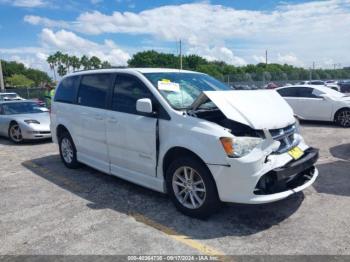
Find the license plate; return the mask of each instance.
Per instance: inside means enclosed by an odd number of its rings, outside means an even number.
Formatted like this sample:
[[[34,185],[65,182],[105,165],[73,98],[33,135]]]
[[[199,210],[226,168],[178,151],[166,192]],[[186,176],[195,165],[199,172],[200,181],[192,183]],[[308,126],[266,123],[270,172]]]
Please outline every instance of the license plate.
[[[296,147],[292,148],[292,149],[288,151],[288,154],[295,160],[299,159],[304,153],[304,151],[298,147]]]

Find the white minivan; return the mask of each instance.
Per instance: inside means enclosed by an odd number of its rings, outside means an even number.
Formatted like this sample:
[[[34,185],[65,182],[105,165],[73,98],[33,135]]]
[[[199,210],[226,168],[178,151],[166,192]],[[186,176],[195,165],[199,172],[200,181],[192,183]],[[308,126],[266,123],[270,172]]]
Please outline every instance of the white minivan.
[[[246,91],[236,90],[205,74],[185,70],[141,68],[129,69],[111,69],[91,70],[74,73],[63,78],[58,86],[51,109],[51,130],[54,142],[58,143],[62,161],[69,168],[76,168],[82,163],[104,172],[163,193],[168,193],[177,208],[188,216],[205,217],[215,212],[221,202],[231,202],[253,204],[267,203],[285,198],[312,185],[319,173],[314,165],[318,158],[318,150],[306,145],[301,135],[291,108],[275,90],[264,90]]]

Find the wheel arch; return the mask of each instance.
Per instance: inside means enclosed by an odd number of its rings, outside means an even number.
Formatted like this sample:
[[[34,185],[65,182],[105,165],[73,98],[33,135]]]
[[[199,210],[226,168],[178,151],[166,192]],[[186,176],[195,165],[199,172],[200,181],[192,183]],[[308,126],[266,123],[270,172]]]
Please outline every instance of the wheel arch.
[[[59,140],[59,139],[62,135],[62,134],[66,132],[70,134],[69,130],[67,129],[65,125],[61,124],[59,124],[56,129],[56,136],[58,140]]]
[[[336,118],[339,113],[344,110],[350,110],[350,107],[349,107],[343,106],[345,107],[340,108],[334,113],[333,117],[333,121],[336,121]]]

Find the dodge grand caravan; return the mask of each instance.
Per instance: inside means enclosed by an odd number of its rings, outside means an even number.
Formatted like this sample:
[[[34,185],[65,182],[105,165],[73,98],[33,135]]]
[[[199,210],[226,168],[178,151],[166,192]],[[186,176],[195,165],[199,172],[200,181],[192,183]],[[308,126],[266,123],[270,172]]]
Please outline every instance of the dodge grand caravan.
[[[178,209],[189,216],[204,217],[214,212],[220,205],[220,201],[253,204],[265,203],[280,200],[313,184],[318,174],[315,164],[318,157],[318,150],[306,145],[301,135],[292,110],[279,94],[273,90],[262,90],[248,91],[236,90],[205,74],[190,71],[165,69],[108,69],[77,72],[63,78],[58,87],[52,104],[51,119],[51,130],[54,141],[58,143],[61,159],[68,168],[77,168],[81,162],[108,174],[117,176],[137,184],[168,194]]]

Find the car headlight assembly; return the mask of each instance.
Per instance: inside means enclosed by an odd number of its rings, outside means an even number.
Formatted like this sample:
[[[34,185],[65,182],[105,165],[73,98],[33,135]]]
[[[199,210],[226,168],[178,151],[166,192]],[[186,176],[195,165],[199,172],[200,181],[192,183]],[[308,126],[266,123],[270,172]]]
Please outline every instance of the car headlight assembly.
[[[40,124],[40,122],[36,120],[30,119],[28,120],[24,120],[25,123],[30,124]]]
[[[222,137],[220,140],[225,151],[227,155],[228,156],[234,158],[239,158],[244,156],[250,153],[257,145],[263,141],[263,139],[254,137],[233,137],[235,138]]]
[[[295,121],[296,120],[294,125],[295,131],[295,133],[300,134],[301,134],[300,129],[300,124],[299,119],[295,117]]]

